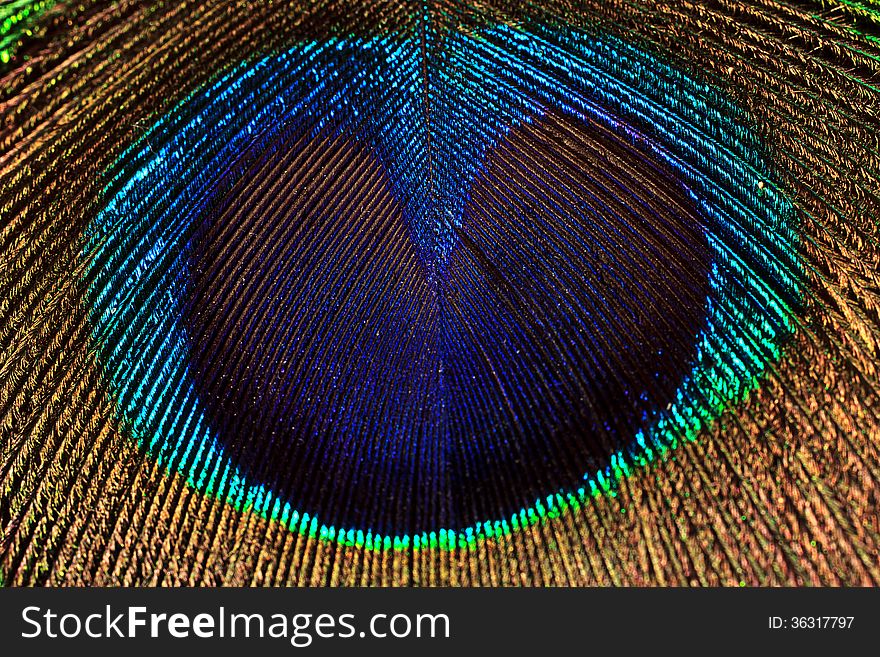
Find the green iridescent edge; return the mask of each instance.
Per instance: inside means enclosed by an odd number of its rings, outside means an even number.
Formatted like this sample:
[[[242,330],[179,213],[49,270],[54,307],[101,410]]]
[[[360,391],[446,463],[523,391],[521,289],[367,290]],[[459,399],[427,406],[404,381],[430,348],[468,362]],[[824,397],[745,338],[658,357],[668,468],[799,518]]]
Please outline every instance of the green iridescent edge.
[[[676,458],[672,455],[682,443],[695,443],[703,429],[719,419],[727,403],[716,397],[712,405],[695,404],[690,408],[697,413],[688,417],[677,415],[662,431],[669,444],[657,442],[645,448],[645,455],[629,455],[632,462],[628,462],[622,450],[612,455],[610,465],[605,472],[599,470],[575,492],[557,492],[512,515],[509,520],[486,521],[463,531],[445,529],[413,535],[391,536],[357,530],[329,528],[307,513],[297,514],[299,523],[282,511],[283,507],[276,498],[270,509],[266,499],[252,491],[244,500],[227,498],[225,502],[239,512],[254,512],[270,522],[280,522],[294,532],[325,542],[377,551],[439,548],[449,550],[470,548],[487,539],[500,538],[559,517],[569,512],[576,512],[598,497],[617,498],[620,481],[649,468]],[[760,374],[756,374],[742,384],[740,404],[758,387]],[[780,350],[773,348],[774,361],[779,359]],[[621,513],[627,513],[625,506],[620,508]]]
[[[12,0],[0,6],[0,65],[9,63],[24,39],[33,36],[33,27],[45,13],[59,3],[55,0]]]
[[[831,4],[839,6],[849,13],[876,21],[880,21],[880,0],[831,0],[821,1],[819,2],[826,6]]]

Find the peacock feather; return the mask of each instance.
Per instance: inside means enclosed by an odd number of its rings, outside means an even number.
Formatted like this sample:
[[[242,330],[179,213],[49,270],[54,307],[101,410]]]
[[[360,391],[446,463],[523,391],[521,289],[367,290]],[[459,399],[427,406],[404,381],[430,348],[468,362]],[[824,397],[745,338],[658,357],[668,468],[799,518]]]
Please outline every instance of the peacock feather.
[[[880,4],[865,2],[791,0],[470,2],[460,1],[13,1],[0,8],[0,286],[0,574],[9,584],[827,585],[880,583],[880,374],[875,367],[880,333],[877,225],[880,218]]]

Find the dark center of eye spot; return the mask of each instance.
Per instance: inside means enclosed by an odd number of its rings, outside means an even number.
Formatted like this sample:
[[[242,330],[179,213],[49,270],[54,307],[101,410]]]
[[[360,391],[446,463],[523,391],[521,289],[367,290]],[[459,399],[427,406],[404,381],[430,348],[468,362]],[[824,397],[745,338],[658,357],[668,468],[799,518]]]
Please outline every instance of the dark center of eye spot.
[[[254,483],[263,482],[290,504],[337,526],[401,533],[460,526],[509,514],[558,488],[576,486],[585,472],[605,465],[611,452],[623,448],[656,408],[665,408],[690,370],[697,336],[704,325],[710,257],[699,215],[671,169],[604,127],[552,113],[516,127],[488,155],[483,172],[471,189],[455,247],[437,280],[429,281],[386,171],[368,149],[353,139],[332,135],[284,137],[259,156],[203,218],[190,247],[191,280],[183,319],[193,348],[190,366],[213,433]]]

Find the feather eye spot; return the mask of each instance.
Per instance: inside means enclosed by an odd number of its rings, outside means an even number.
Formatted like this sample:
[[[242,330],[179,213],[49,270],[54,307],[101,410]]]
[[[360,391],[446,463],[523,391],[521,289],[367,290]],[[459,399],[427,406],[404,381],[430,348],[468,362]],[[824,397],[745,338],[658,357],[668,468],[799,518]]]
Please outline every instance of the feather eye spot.
[[[721,95],[624,41],[558,28],[498,26],[445,36],[446,58],[431,61],[430,114],[420,81],[425,74],[420,45],[403,39],[315,41],[236,68],[181,103],[131,146],[108,173],[103,207],[87,230],[83,250],[94,340],[119,415],[146,450],[201,491],[254,508],[299,530],[357,528],[401,540],[445,526],[461,530],[522,517],[613,489],[616,480],[656,459],[713,421],[722,408],[741,399],[778,353],[798,291],[797,239],[791,207],[782,195],[770,193],[772,175],[755,136],[723,118],[740,111]]]

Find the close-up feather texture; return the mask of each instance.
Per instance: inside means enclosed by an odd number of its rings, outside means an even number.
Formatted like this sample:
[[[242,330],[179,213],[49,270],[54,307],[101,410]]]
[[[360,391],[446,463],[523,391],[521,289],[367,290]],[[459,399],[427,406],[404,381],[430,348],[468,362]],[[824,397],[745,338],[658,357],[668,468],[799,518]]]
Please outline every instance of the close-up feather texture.
[[[5,0],[0,15],[0,579],[5,585],[828,586],[880,584],[880,246],[880,4],[873,0],[550,0],[60,1]]]

